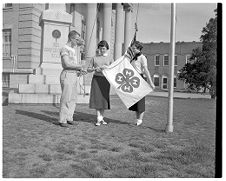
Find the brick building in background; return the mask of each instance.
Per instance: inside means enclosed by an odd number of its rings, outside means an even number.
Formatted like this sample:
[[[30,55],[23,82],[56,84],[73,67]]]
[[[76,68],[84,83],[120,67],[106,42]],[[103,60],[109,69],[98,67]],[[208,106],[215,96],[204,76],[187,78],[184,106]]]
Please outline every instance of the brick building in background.
[[[147,43],[142,45],[144,45],[143,52],[147,58],[148,60],[148,67],[157,90],[168,90],[169,70],[169,58],[170,44],[168,43],[161,42],[159,43]],[[174,85],[175,91],[179,91],[187,89],[186,88],[186,84],[182,81],[177,79],[177,74],[179,70],[183,68],[184,65],[188,62],[190,57],[192,54],[192,50],[202,46],[202,42],[176,42],[175,51],[175,71]]]

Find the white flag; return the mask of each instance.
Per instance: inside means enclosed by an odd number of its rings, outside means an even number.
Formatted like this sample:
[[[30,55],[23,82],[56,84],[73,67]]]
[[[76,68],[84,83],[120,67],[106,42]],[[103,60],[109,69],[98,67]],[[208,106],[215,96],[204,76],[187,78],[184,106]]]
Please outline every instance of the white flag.
[[[134,68],[130,63],[130,59],[126,56],[124,55],[111,64],[108,68],[104,69],[103,72],[104,75],[115,90],[117,94],[128,109],[131,106],[136,103],[141,99],[148,94],[154,90],[151,87],[141,76]]]

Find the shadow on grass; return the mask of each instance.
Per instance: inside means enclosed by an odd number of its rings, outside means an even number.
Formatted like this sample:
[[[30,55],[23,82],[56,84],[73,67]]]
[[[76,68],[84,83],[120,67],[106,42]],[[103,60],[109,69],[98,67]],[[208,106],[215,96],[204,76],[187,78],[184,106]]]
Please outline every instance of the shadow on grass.
[[[143,126],[143,128],[147,128],[159,133],[166,133],[165,129],[158,129],[151,127]]]
[[[48,122],[52,124],[59,125],[58,119],[51,117],[41,114],[33,112],[31,112],[20,110],[16,110],[16,114],[18,114],[30,117],[37,119],[38,119]]]
[[[32,112],[21,110],[16,110],[16,114],[19,114],[37,119],[39,119],[48,122],[52,124],[59,125],[58,119],[59,113],[57,112],[41,110],[44,114],[43,114]],[[96,115],[79,112],[75,112],[74,116],[74,120],[80,122],[85,122],[93,124],[96,122]],[[105,120],[107,123],[118,124],[123,124],[131,126],[136,126],[132,124],[127,122],[121,122],[123,121],[107,118],[105,118]],[[143,126],[143,128],[147,128],[152,130],[156,132],[162,133],[166,131],[162,129],[157,129],[155,128]],[[44,115],[47,114],[51,116]]]
[[[92,125],[95,121],[96,123],[96,115],[90,114],[79,112],[75,111],[77,112],[75,112],[73,117],[75,121],[82,122],[92,123]],[[131,125],[130,123],[126,122],[121,122],[123,121],[107,118],[104,119],[104,120],[109,123],[120,124],[124,124]],[[54,116],[58,116],[59,114],[58,112],[46,111],[42,110],[41,112],[42,112],[49,115]]]

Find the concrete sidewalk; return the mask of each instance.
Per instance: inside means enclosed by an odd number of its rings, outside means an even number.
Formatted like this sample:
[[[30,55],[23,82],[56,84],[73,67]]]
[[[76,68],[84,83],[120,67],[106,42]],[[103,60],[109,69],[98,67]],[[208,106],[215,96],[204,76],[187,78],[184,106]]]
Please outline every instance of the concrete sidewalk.
[[[193,93],[188,93],[174,92],[174,98],[193,98],[191,99],[196,98],[212,99],[211,98],[211,96],[207,94],[201,94],[195,93],[197,94]],[[152,96],[159,97],[157,96],[162,97],[168,97],[168,92],[161,92],[153,91],[155,92],[152,92],[148,95],[150,96]]]

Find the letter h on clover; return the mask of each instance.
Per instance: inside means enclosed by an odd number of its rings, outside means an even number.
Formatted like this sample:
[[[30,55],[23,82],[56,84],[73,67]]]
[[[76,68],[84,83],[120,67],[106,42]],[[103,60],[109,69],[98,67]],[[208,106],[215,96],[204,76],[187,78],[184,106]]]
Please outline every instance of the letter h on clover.
[[[134,76],[134,71],[130,69],[125,68],[123,71],[123,73],[120,73],[116,74],[115,80],[116,82],[117,83],[121,85],[117,88],[120,89],[124,92],[132,93],[133,92],[133,88],[138,88],[140,84],[140,79],[138,77]]]

